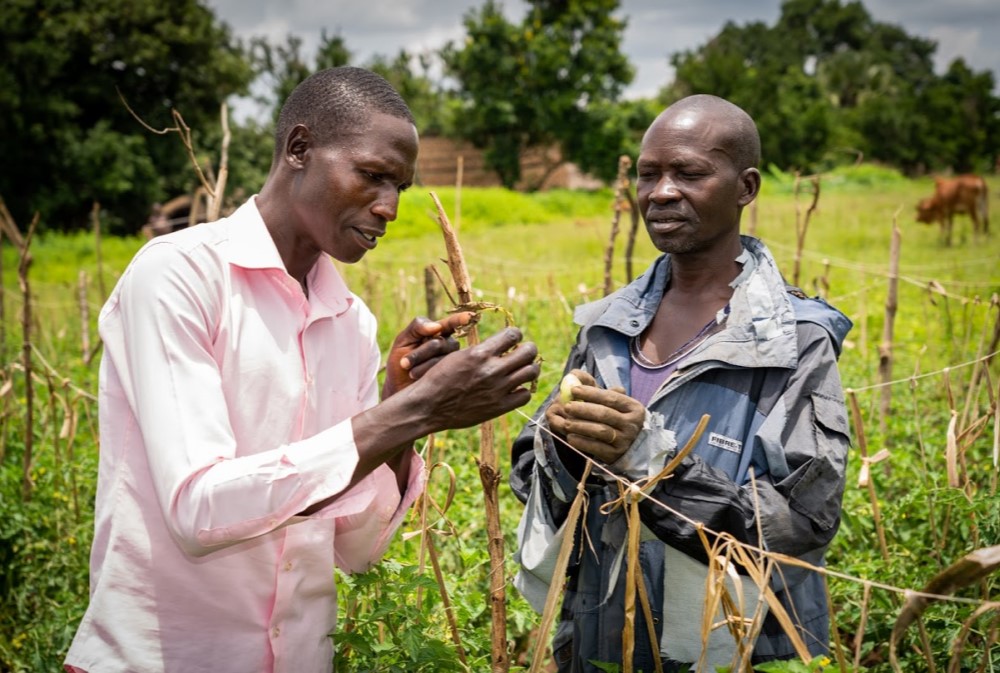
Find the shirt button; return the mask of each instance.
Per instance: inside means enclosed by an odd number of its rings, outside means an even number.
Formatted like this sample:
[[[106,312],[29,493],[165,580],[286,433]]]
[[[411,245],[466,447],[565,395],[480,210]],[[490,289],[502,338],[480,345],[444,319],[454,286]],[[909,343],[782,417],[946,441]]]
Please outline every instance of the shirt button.
[[[276,638],[280,636],[280,628],[278,627],[274,627],[272,631],[272,636]]]
[[[293,566],[292,562],[290,561],[289,561],[284,564],[284,570],[287,571],[291,571]]]
[[[639,321],[634,319],[630,321],[630,325],[633,327],[638,327],[639,325]]]

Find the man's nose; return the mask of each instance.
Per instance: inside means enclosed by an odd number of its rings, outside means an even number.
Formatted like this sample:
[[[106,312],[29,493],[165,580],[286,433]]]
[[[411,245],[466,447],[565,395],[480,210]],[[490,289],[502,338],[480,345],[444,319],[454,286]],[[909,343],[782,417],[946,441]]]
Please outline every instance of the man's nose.
[[[391,195],[387,194],[381,195],[372,208],[372,212],[388,222],[394,221],[397,217],[398,213],[399,197],[399,192],[393,191]]]
[[[680,198],[680,192],[672,178],[668,175],[664,175],[657,182],[650,194],[650,199],[656,202],[667,202]]]

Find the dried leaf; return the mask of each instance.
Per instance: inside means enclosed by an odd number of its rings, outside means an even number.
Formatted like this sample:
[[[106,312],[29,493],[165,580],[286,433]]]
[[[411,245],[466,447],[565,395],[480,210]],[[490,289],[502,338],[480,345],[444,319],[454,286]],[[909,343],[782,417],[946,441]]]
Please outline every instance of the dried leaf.
[[[64,439],[69,438],[72,427],[72,419],[68,416],[64,418],[59,435],[59,439]]]
[[[957,411],[952,410],[951,417],[947,430],[946,461],[947,473],[949,486],[956,488],[960,487],[957,464],[958,454],[958,449],[956,431],[956,427],[958,416]]]
[[[587,461],[583,474],[578,485],[578,490],[564,524],[565,528],[565,534],[558,554],[541,620],[537,629],[538,639],[529,673],[536,673],[540,671],[546,648],[544,642],[547,638],[552,626],[563,585],[561,580],[565,575],[570,555],[574,545],[575,532],[582,507],[586,497],[585,485],[592,466],[591,462]]]
[[[896,651],[899,641],[909,626],[921,616],[929,604],[937,600],[936,596],[947,596],[962,588],[976,583],[1000,567],[1000,545],[975,550],[939,573],[928,583],[920,593],[910,591],[906,591],[906,600],[894,625],[890,639],[890,662],[896,671],[900,670],[896,658]]]

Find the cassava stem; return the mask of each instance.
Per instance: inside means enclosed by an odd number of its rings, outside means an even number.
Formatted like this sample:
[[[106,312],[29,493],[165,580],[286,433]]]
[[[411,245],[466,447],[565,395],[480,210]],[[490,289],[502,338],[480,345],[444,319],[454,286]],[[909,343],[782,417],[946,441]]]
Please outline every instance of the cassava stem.
[[[504,543],[499,514],[498,490],[501,477],[498,467],[494,443],[494,427],[491,420],[480,424],[480,457],[478,461],[481,482],[483,486],[490,562],[491,651],[491,670],[495,673],[506,673],[509,669],[509,659],[507,649],[506,611],[506,585]],[[448,256],[447,263],[455,284],[458,302],[462,304],[473,303],[471,284],[458,238],[436,193],[430,192],[438,213],[438,220],[443,233]],[[468,344],[473,345],[479,343],[478,328],[473,324],[468,332]]]

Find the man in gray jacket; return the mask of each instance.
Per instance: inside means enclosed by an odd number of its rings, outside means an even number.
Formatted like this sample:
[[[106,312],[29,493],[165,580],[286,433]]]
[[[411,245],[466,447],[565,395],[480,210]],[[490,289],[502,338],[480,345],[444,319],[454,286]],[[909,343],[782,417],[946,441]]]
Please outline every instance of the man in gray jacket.
[[[576,309],[579,334],[564,369],[581,379],[566,402],[554,390],[514,443],[511,486],[526,506],[519,530],[517,588],[539,612],[552,583],[565,587],[553,652],[560,672],[600,671],[597,663],[623,664],[628,527],[623,507],[601,507],[620,497],[619,478],[634,482],[657,474],[693,434],[704,413],[711,417],[698,442],[669,479],[660,480],[640,503],[641,533],[638,556],[657,643],[651,646],[644,610],[635,609],[633,670],[653,673],[658,654],[665,670],[683,670],[683,664],[729,664],[738,648],[725,627],[713,631],[707,645],[701,639],[707,554],[696,524],[709,536],[723,532],[739,541],[819,565],[839,525],[849,434],[836,357],[852,323],[836,309],[787,286],[763,242],[739,234],[741,210],[755,199],[760,186],[760,141],[754,121],[740,108],[715,96],[697,95],[680,100],[660,114],[645,133],[637,165],[637,196],[648,234],[662,255],[641,277],[611,296]],[[815,572],[785,564],[772,574],[769,583],[811,655],[826,653],[830,634],[824,579]],[[753,663],[796,656],[792,641],[771,610],[753,644]],[[564,526],[587,460],[596,462],[585,484],[587,503],[581,516],[582,534]],[[553,577],[557,554],[567,533],[576,535],[566,577]],[[748,596],[747,614],[757,608],[758,587],[745,580],[734,584]]]

